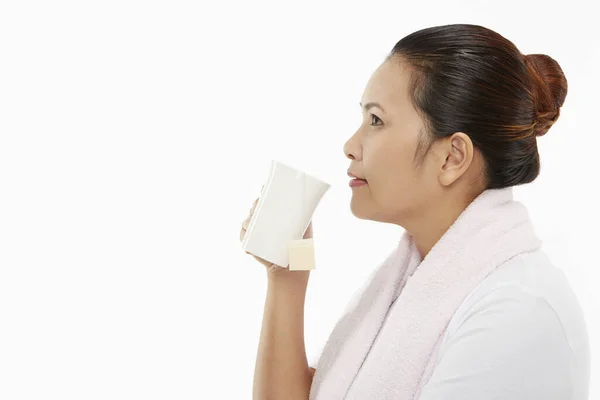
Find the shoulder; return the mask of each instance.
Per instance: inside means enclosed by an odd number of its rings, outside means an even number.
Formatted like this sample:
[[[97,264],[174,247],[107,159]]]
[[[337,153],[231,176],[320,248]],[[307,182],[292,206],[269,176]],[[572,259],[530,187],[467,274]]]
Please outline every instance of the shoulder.
[[[497,332],[517,329],[522,330],[528,325],[530,329],[521,336],[524,341],[525,335],[534,336],[538,333],[553,332],[562,340],[567,340],[562,322],[546,297],[530,291],[518,284],[495,287],[480,288],[473,292],[471,297],[464,302],[454,315],[448,327],[444,342],[450,342],[470,328],[478,329],[484,327],[490,328],[490,332]]]
[[[559,297],[569,293],[568,283],[542,254],[529,254],[517,257],[499,268],[476,288],[465,300],[451,320],[440,348],[438,360],[428,384],[424,388],[422,399],[452,398],[521,399],[541,398],[548,399],[583,399],[587,389],[587,381],[580,376],[585,376],[588,368],[585,361],[587,354],[586,330],[581,320],[563,316],[569,312],[578,313],[576,299]]]
[[[544,299],[521,291],[516,287],[499,288],[483,297],[464,314],[460,323],[446,339],[440,349],[437,362],[430,379],[423,389],[420,400],[431,400],[444,398],[469,400],[482,399],[506,399],[521,400],[542,398],[559,400],[570,399],[573,388],[572,375],[572,353],[560,322],[554,311]]]
[[[553,328],[561,331],[567,341],[576,347],[576,342],[583,340],[588,336],[580,304],[563,271],[553,265],[544,252],[537,251],[520,255],[500,266],[477,286],[465,299],[452,318],[446,333],[446,339],[450,338],[465,321],[474,317],[482,321],[498,321],[518,323],[521,318],[525,318],[541,327]]]

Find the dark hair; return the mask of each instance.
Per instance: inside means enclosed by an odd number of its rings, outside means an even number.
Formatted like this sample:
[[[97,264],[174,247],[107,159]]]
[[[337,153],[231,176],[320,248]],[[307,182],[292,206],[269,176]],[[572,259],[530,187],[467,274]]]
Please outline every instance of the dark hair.
[[[567,82],[562,70],[555,60],[544,54],[523,55],[512,42],[495,32],[482,26],[466,24],[453,24],[422,29],[406,36],[397,43],[385,60],[393,59],[409,67],[411,73],[410,94],[413,105],[425,121],[426,130],[417,153],[426,148],[425,154],[434,140],[449,136],[456,132],[464,132],[470,137],[475,147],[481,151],[486,164],[485,177],[487,188],[500,188],[532,182],[539,175],[540,165],[536,137],[544,135],[558,118],[567,93]]]

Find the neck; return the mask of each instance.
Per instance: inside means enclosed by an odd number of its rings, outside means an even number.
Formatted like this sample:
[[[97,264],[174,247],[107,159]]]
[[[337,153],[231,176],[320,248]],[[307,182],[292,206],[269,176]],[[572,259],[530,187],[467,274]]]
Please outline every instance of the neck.
[[[410,221],[401,224],[412,236],[422,258],[424,258],[450,227],[458,218],[474,198],[462,199],[450,196],[442,196],[448,200],[434,203],[428,204],[425,209],[420,209],[415,218]]]

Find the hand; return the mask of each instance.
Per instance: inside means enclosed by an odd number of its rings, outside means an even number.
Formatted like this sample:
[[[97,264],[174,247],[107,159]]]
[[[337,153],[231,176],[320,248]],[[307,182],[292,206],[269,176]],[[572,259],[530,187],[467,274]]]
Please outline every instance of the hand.
[[[253,255],[246,250],[246,254],[250,254],[258,261],[266,267],[269,277],[277,275],[278,276],[285,273],[287,277],[288,274],[300,276],[305,275],[311,271],[290,271],[288,267],[284,268],[254,255]],[[249,216],[243,221],[242,226],[240,233],[240,241],[243,241],[249,223],[252,217],[257,205],[259,199],[256,199],[253,204],[252,208],[250,209]],[[311,221],[304,234],[303,239],[313,238],[313,234],[312,221]]]

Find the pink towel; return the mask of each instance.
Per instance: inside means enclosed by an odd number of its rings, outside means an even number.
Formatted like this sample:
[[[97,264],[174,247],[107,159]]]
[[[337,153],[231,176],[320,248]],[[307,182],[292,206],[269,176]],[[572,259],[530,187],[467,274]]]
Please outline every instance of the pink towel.
[[[364,290],[355,297],[335,326],[321,354],[311,388],[310,400],[388,400],[416,400],[434,369],[441,340],[449,322],[461,303],[475,287],[497,267],[518,254],[539,249],[542,243],[536,236],[525,205],[513,200],[512,188],[488,189],[475,199],[422,260],[411,235],[405,231],[397,247],[374,272]]]

